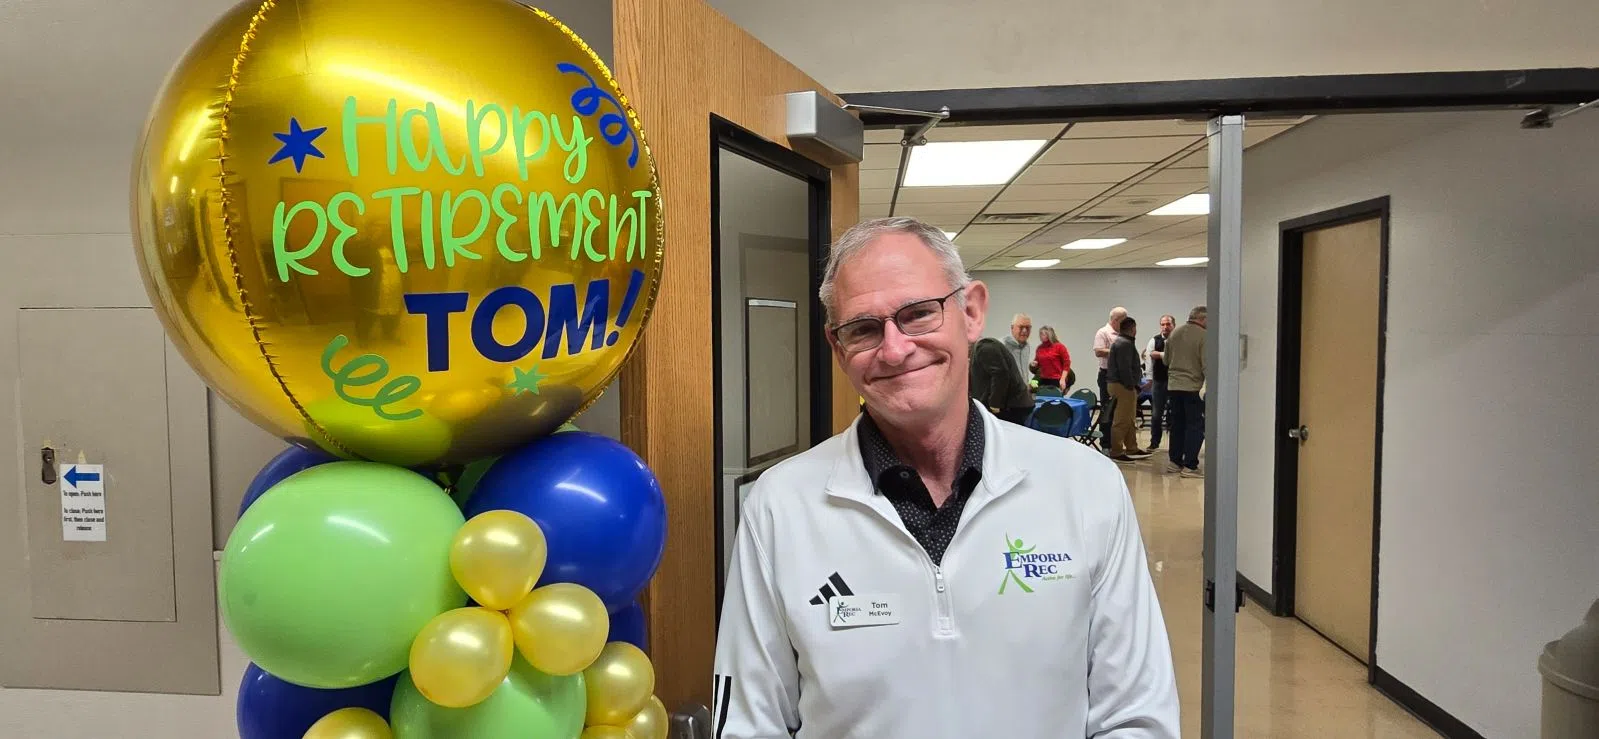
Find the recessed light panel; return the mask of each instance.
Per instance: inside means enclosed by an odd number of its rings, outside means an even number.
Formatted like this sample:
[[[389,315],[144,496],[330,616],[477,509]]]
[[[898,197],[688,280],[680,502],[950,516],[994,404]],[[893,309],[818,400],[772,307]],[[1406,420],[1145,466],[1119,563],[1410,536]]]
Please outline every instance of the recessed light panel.
[[[1167,266],[1174,267],[1195,266],[1208,263],[1209,257],[1178,257],[1156,262],[1157,266]]]
[[[1061,249],[1074,250],[1094,250],[1112,247],[1127,242],[1126,238],[1086,238],[1076,240],[1062,246]]]
[[[1028,259],[1015,264],[1017,269],[1039,269],[1051,267],[1059,263],[1060,259]]]
[[[1007,184],[1047,142],[1043,140],[1010,140],[1006,141],[980,141],[934,142],[913,148],[902,185],[907,187],[976,186]]]
[[[1198,193],[1189,195],[1149,212],[1149,216],[1185,216],[1208,215],[1210,208],[1209,197],[1207,193]]]

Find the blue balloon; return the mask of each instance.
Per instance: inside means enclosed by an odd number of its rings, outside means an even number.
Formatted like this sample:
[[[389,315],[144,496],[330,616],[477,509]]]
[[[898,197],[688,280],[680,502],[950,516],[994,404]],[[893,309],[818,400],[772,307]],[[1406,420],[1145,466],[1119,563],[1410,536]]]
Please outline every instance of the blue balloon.
[[[236,709],[236,721],[240,739],[301,739],[313,724],[327,714],[343,708],[360,707],[369,709],[388,719],[390,705],[399,675],[368,685],[345,689],[327,690],[298,686],[271,675],[252,663],[248,666],[241,684]]]
[[[269,489],[288,477],[303,470],[329,462],[338,461],[334,456],[296,446],[290,446],[267,463],[255,477],[247,489],[239,508],[238,516],[242,517],[245,511]]]
[[[656,478],[640,458],[620,442],[594,433],[574,431],[547,436],[502,457],[483,476],[465,510],[467,519],[488,510],[503,509],[519,511],[539,523],[548,543],[548,559],[539,585],[561,582],[581,584],[596,593],[612,611],[629,605],[654,574],[664,551],[667,522],[664,498]]]
[[[610,614],[610,629],[607,642],[620,641],[630,643],[646,653],[649,653],[645,614],[641,605],[635,602]]]

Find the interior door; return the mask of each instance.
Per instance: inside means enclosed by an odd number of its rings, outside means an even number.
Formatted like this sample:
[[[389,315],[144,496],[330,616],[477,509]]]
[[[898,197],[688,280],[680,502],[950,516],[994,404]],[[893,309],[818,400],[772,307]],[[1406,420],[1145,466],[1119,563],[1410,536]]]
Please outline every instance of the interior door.
[[[1304,233],[1303,240],[1300,394],[1299,454],[1296,573],[1294,603],[1296,616],[1364,663],[1370,644],[1375,485],[1375,454],[1382,220],[1374,218]]]
[[[795,149],[787,137],[786,93],[827,90],[701,0],[614,0],[615,73],[636,110],[661,176],[662,214],[666,235],[661,296],[654,307],[647,337],[622,370],[622,440],[642,455],[661,483],[670,514],[665,555],[644,597],[657,694],[666,705],[710,704],[717,607],[718,533],[720,439],[716,439],[716,355],[713,349],[713,296],[718,293],[711,251],[711,167],[717,159],[711,121],[720,118],[777,146]],[[855,222],[859,202],[857,164],[807,154],[829,170],[828,234],[835,237]],[[815,428],[840,425],[853,418],[855,399],[844,380],[836,378],[827,397],[832,414]],[[765,321],[776,308],[757,306]],[[744,311],[749,303],[723,304]]]

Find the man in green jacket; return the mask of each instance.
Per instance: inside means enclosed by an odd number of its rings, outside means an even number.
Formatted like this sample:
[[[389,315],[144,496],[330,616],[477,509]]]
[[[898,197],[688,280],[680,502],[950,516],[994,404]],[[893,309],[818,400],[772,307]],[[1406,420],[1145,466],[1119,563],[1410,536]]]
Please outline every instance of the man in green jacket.
[[[1205,425],[1203,400],[1201,394],[1206,381],[1206,342],[1207,308],[1199,305],[1191,311],[1186,324],[1178,328],[1167,338],[1163,357],[1167,367],[1167,394],[1170,417],[1169,465],[1166,472],[1178,473],[1184,477],[1202,477],[1199,467]]]

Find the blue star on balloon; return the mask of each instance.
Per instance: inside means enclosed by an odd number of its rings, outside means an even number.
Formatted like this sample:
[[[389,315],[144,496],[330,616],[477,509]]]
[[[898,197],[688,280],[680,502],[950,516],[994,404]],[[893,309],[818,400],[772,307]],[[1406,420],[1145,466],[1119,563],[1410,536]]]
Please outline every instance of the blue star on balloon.
[[[274,164],[285,159],[292,159],[297,173],[301,172],[306,157],[325,158],[323,153],[314,146],[314,140],[326,131],[326,127],[304,130],[296,118],[291,117],[288,133],[276,133],[272,135],[283,144],[275,155],[269,160],[268,164]]]

